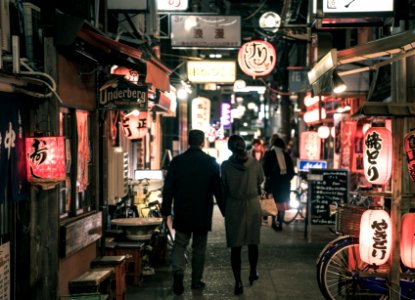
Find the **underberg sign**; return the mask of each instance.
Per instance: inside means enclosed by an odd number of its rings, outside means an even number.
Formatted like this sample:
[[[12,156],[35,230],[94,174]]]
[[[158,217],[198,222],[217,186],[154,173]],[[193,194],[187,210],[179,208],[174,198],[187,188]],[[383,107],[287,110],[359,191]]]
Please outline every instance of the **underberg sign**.
[[[138,85],[120,82],[114,86],[110,86],[101,91],[100,94],[98,107],[102,109],[113,109],[118,110],[133,109],[146,110],[148,107],[148,89],[147,85]]]

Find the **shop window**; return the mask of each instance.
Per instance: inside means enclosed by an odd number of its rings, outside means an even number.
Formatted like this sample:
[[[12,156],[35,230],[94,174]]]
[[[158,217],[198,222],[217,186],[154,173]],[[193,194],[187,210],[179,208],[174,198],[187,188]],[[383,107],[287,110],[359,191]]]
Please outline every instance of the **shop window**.
[[[92,153],[91,149],[92,141],[92,132],[91,115],[87,111],[64,108],[62,108],[60,114],[60,123],[61,135],[65,136],[66,154],[66,180],[60,184],[60,193],[59,197],[60,207],[60,214],[61,218],[75,216],[95,209],[91,184],[92,180]]]

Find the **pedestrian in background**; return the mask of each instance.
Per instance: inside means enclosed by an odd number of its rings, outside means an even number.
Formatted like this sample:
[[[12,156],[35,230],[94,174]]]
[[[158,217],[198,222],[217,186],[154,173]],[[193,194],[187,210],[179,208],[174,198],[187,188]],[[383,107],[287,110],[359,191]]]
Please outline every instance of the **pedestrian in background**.
[[[265,152],[265,148],[263,144],[262,139],[258,138],[254,138],[252,142],[252,145],[251,154],[256,160],[261,161]]]
[[[249,281],[251,285],[259,278],[257,271],[258,254],[258,244],[260,243],[261,211],[259,201],[260,187],[264,179],[264,176],[261,164],[254,158],[247,154],[245,142],[241,136],[237,135],[232,135],[228,141],[228,147],[232,154],[229,159],[223,162],[221,166],[221,176],[224,188],[225,204],[225,223],[227,246],[231,248],[231,265],[235,281],[234,295],[238,295],[243,293],[243,287],[241,277],[241,254],[242,246],[248,245],[248,257],[250,269]]]
[[[214,203],[213,195],[219,207],[223,212],[223,198],[219,165],[214,158],[202,151],[205,139],[204,132],[199,130],[191,130],[188,137],[189,147],[187,151],[173,158],[168,169],[163,188],[163,199],[161,213],[164,218],[170,216],[173,208],[173,227],[175,231],[175,236],[172,257],[173,285],[173,292],[177,295],[181,295],[184,291],[183,281],[186,262],[185,253],[191,238],[192,240],[192,260],[191,288],[195,290],[201,290],[205,288],[205,284],[202,280],[203,276],[208,233],[212,228],[212,219]]]
[[[286,150],[286,146],[284,140],[279,137],[273,139],[271,148],[264,153],[263,164],[263,168],[266,178],[266,192],[272,194],[278,209],[276,220],[274,218],[272,225],[273,229],[278,231],[282,230],[282,223],[284,219],[285,212],[289,207],[291,184],[291,180],[295,174],[293,162]]]

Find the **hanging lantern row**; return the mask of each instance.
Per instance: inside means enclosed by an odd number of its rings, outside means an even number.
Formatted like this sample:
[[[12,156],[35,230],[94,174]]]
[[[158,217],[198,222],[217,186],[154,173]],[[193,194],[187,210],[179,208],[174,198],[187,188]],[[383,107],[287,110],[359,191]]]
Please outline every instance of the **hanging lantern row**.
[[[361,260],[370,265],[381,265],[387,262],[391,253],[392,239],[391,220],[389,215],[385,210],[379,209],[369,209],[362,214],[360,225],[359,248]]]
[[[365,132],[363,147],[363,157],[364,173],[367,180],[372,184],[383,185],[387,184],[391,176],[392,168],[392,134],[383,124],[375,123]]]
[[[26,138],[26,152],[27,178],[30,183],[38,183],[58,181],[62,181],[66,179],[66,171],[65,148],[64,137],[60,136],[54,137],[30,137]]]

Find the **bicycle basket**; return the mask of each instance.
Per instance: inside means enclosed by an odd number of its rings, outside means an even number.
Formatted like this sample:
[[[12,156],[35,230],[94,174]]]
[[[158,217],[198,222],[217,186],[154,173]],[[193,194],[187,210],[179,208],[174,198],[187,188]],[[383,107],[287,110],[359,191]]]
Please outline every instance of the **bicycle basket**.
[[[352,205],[342,204],[337,208],[336,221],[336,231],[340,233],[354,237],[359,238],[360,224],[361,217],[366,208]]]

